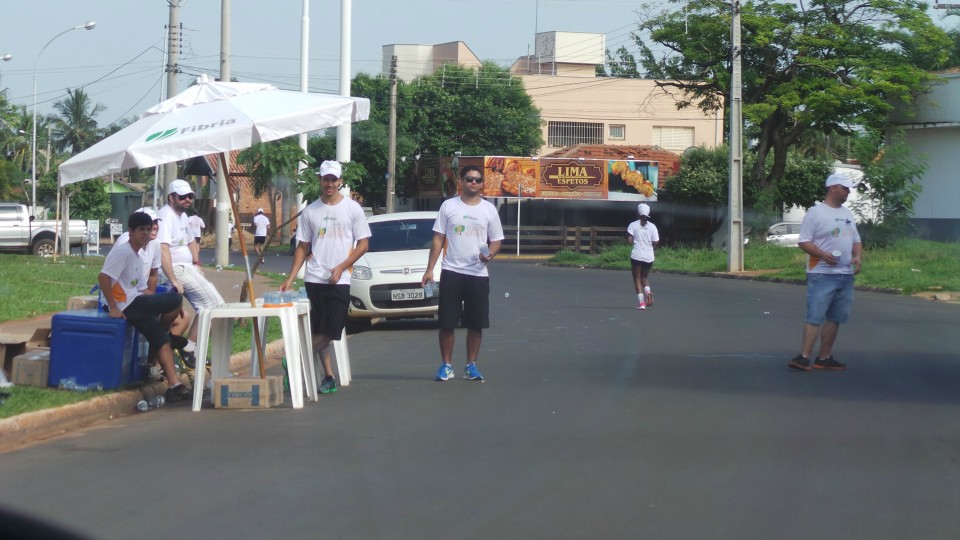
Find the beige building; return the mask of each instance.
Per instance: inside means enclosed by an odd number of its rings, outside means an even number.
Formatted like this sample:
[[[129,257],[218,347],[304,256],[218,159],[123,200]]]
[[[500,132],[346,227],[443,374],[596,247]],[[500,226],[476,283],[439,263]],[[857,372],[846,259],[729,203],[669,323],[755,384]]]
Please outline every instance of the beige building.
[[[656,146],[678,153],[692,146],[716,147],[723,141],[723,110],[708,115],[693,106],[679,111],[673,96],[657,87],[654,80],[596,77],[597,67],[605,63],[605,39],[603,34],[567,32],[543,32],[536,35],[535,54],[518,58],[510,70],[521,78],[536,107],[541,111],[544,145],[537,155],[546,155],[568,146],[606,144],[640,146]],[[462,41],[438,45],[388,45],[383,47],[383,73],[388,75],[392,56],[397,56],[398,78],[409,81],[420,75],[432,74],[446,63],[456,63],[470,67],[481,65],[480,61]]]

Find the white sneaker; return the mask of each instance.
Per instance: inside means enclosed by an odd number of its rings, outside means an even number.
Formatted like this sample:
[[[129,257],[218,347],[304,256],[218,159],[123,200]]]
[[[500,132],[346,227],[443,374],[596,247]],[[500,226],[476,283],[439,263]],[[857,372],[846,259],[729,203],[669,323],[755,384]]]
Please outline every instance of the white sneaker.
[[[645,310],[646,308],[646,304],[642,302],[637,306],[636,310]]]

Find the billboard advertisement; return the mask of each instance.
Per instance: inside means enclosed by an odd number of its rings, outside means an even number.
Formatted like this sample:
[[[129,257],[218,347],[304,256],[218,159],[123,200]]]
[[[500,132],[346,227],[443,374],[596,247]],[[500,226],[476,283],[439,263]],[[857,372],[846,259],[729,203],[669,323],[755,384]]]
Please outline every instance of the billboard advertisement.
[[[484,196],[491,198],[529,198],[575,200],[657,201],[659,166],[657,161],[568,158],[543,158],[500,156],[460,156],[452,158],[424,159],[419,166],[417,196],[427,198],[454,196],[458,188],[458,170],[467,165],[476,165],[484,171]]]

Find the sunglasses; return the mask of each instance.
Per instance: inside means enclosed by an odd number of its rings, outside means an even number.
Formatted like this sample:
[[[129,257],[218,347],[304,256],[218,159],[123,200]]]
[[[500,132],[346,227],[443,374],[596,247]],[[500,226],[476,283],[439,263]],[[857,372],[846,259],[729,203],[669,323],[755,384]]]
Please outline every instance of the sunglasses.
[[[177,195],[178,199],[182,201],[183,200],[191,200],[195,198],[195,194],[191,193],[184,195]]]
[[[464,176],[466,177],[462,177],[462,180],[467,183],[482,183],[484,178],[480,177]]]

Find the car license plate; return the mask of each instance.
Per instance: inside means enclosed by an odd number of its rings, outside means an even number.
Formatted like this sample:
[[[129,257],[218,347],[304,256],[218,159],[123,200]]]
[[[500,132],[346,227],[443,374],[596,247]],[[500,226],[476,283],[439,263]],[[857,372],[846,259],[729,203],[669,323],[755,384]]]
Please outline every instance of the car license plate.
[[[421,300],[425,298],[423,288],[417,288],[415,289],[399,289],[391,291],[391,301]]]

